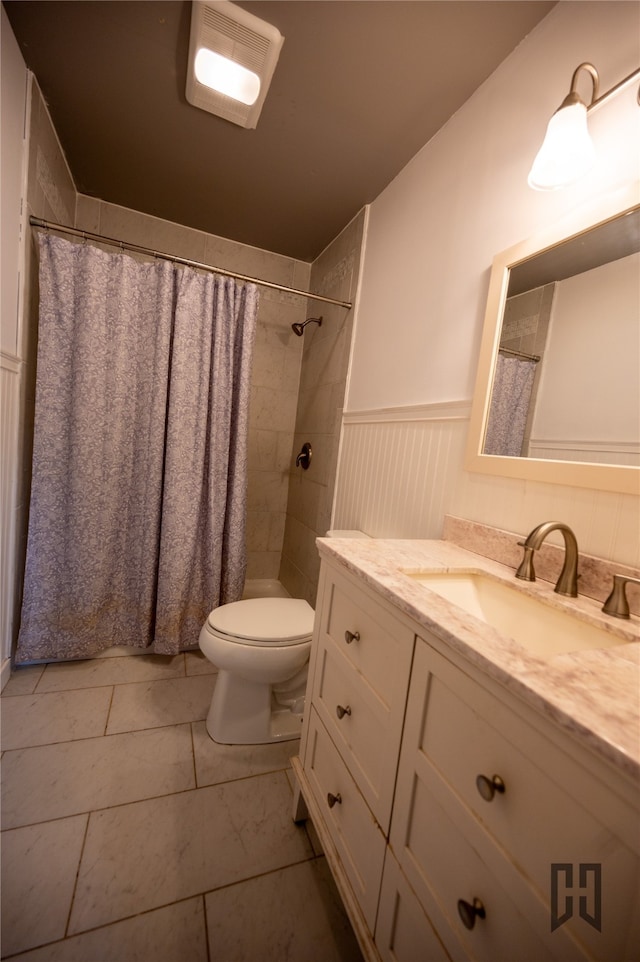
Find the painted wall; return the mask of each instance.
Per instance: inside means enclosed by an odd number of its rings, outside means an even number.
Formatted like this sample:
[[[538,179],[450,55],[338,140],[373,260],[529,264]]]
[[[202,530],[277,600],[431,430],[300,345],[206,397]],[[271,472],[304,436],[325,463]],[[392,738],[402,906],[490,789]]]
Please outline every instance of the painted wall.
[[[2,124],[0,181],[0,217],[2,228],[0,307],[0,349],[4,355],[17,357],[19,333],[18,316],[19,265],[21,226],[21,202],[23,190],[23,165],[26,136],[25,123],[26,113],[28,73],[17,43],[11,29],[5,10],[1,8],[0,16],[1,68],[2,72],[0,92]]]
[[[638,565],[638,497],[469,474],[465,470],[461,430],[472,395],[490,268],[494,255],[560,220],[599,194],[613,192],[639,177],[640,118],[633,86],[590,117],[590,129],[599,155],[598,166],[578,184],[561,192],[539,193],[527,188],[527,174],[551,115],[568,91],[573,70],[582,61],[591,60],[599,70],[603,91],[637,68],[640,58],[640,4],[633,2],[561,2],[371,205],[344,430],[334,525],[360,527],[377,536],[436,537],[441,534],[444,511],[524,534],[542,520],[557,516],[575,527],[582,551]],[[426,493],[413,512],[406,509],[418,476]],[[446,420],[446,405],[457,404],[458,418]],[[445,495],[434,503],[430,490],[444,487]],[[352,471],[351,452],[358,451],[359,471]]]

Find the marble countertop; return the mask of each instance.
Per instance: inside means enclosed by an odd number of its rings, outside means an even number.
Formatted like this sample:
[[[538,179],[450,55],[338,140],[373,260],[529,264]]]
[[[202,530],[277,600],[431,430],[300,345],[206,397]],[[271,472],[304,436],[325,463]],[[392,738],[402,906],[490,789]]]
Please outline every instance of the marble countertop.
[[[634,778],[640,777],[640,618],[632,615],[629,622],[602,614],[601,603],[585,598],[570,599],[554,594],[553,585],[539,579],[533,583],[515,580],[514,569],[446,541],[365,539],[318,539],[319,554],[342,565],[479,669],[485,672],[611,763]],[[555,608],[569,610],[585,622],[598,625],[621,641],[613,647],[550,655],[535,655],[503,634],[428,589],[404,572],[425,570],[446,572],[457,569],[483,572]]]

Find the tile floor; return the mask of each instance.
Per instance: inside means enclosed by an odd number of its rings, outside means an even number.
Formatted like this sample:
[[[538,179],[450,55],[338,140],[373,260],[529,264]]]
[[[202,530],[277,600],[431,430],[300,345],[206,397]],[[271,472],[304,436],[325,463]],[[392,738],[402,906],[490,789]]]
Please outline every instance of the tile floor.
[[[266,746],[219,746],[208,737],[204,722],[217,675],[198,651],[170,657],[132,655],[114,648],[107,656],[89,661],[16,669],[2,695],[2,957],[27,962],[347,962],[361,962],[361,955],[311,826],[295,825],[291,819],[292,787],[289,757],[298,750],[298,741]]]

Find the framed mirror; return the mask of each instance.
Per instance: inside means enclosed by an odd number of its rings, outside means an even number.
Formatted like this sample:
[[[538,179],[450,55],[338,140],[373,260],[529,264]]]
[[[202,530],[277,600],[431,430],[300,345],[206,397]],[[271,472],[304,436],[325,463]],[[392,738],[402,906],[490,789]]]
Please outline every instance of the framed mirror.
[[[466,466],[470,471],[627,493],[640,494],[640,183],[578,212],[553,229],[500,253],[493,261],[471,418]]]

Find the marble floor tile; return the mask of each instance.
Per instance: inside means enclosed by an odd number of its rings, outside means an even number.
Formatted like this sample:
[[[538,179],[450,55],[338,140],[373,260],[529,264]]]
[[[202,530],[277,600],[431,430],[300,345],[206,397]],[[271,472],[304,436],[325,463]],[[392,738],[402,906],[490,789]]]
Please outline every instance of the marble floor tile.
[[[4,752],[2,763],[2,827],[11,828],[158,796],[193,788],[195,783],[190,725],[183,725]]]
[[[2,832],[2,951],[4,957],[64,937],[88,816],[82,815],[8,831]]]
[[[207,894],[205,898],[210,959],[231,962],[309,962],[316,959],[325,962],[363,962],[359,947],[345,913],[324,857],[295,865]]]
[[[184,653],[186,672],[187,675],[206,674],[215,673],[218,669],[199,651],[189,651]]]
[[[299,752],[299,739],[277,743],[261,745],[221,745],[212,740],[207,732],[205,721],[193,723],[193,739],[197,782],[198,786],[210,785],[279,770],[287,770],[290,766],[290,758]]]
[[[76,690],[42,694],[23,695],[0,700],[0,715],[2,722],[1,744],[3,750],[14,749],[104,735],[112,694],[111,686],[94,690]]]
[[[304,830],[291,820],[291,793],[285,774],[277,772],[119,807],[91,814],[70,921],[69,933],[73,934],[141,912],[308,859],[313,854]]]
[[[196,897],[101,928],[15,956],[10,962],[207,962],[207,945],[204,910],[202,897]]]
[[[2,697],[15,695],[32,694],[45,668],[45,665],[35,665],[15,668],[12,670],[10,678],[2,691]]]
[[[208,712],[217,674],[204,674],[189,677],[122,685],[115,687],[107,727],[107,734],[166,726],[205,719]]]
[[[71,689],[96,687],[184,676],[184,657],[180,654],[175,656],[146,655],[137,657],[118,657],[51,664],[47,665],[36,689],[38,693]]]

